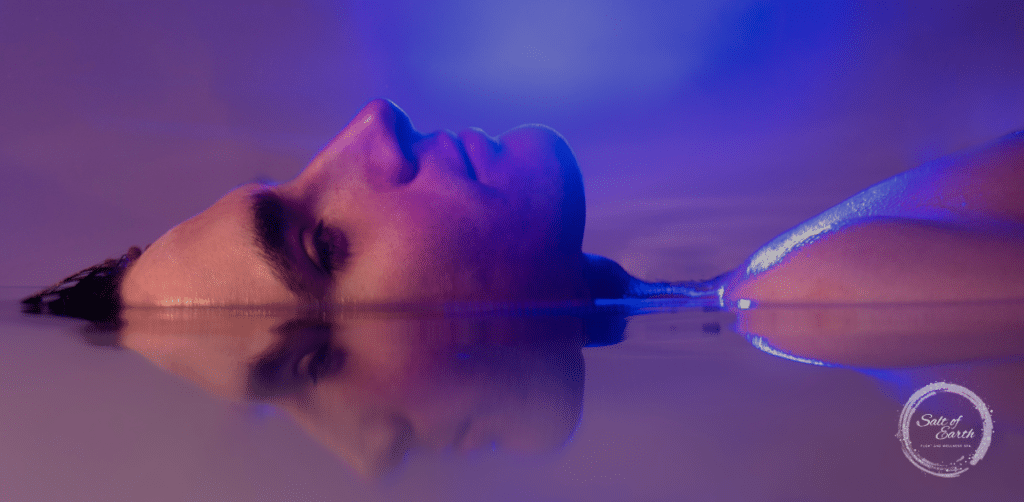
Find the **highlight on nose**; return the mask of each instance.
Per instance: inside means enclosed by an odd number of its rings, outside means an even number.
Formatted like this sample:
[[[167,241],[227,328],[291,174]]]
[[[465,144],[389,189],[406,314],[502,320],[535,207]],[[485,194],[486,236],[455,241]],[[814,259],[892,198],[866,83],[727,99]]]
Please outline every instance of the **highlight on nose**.
[[[357,142],[366,158],[365,169],[368,182],[377,189],[386,189],[407,184],[415,178],[418,172],[418,165],[411,147],[421,136],[412,126],[410,119],[399,107],[387,99],[375,99],[366,105],[357,115],[346,129],[358,138]]]

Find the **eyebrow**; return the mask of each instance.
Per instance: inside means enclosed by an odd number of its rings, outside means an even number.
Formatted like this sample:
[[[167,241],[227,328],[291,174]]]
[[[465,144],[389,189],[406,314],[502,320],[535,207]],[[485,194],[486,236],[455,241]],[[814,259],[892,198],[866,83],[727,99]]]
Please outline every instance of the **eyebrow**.
[[[271,267],[277,277],[294,293],[302,299],[310,300],[315,298],[314,289],[305,279],[304,273],[297,269],[288,248],[286,233],[288,222],[284,200],[270,190],[265,188],[254,193],[251,197],[252,217],[255,240],[263,258]]]

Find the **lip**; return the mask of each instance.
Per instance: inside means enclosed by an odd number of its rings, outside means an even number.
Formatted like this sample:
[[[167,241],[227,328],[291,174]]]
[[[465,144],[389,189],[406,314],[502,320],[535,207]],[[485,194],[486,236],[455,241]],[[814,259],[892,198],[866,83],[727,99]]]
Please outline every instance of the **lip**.
[[[475,181],[479,180],[478,173],[478,169],[477,164],[469,154],[464,140],[461,133],[458,135],[454,135],[456,145],[457,145],[459,153],[467,167],[467,173],[470,178]]]
[[[467,451],[467,439],[472,423],[471,419],[468,418],[461,422],[457,429],[451,442],[451,444],[455,451],[463,452]]]
[[[428,152],[448,158],[448,165],[453,167],[457,165],[459,169],[450,173],[461,175],[473,180],[478,180],[477,167],[474,163],[473,156],[469,154],[465,145],[460,137],[448,130],[438,130],[423,137],[415,147],[417,151],[417,162],[422,162],[422,156]]]
[[[498,445],[497,440],[485,424],[481,424],[479,420],[467,419],[460,427],[452,444],[457,452],[464,453],[469,453],[478,452],[495,449]]]
[[[480,175],[486,176],[486,170],[487,166],[493,163],[493,159],[498,153],[500,149],[500,145],[497,140],[488,136],[483,130],[476,128],[470,128],[460,132],[457,136],[464,155],[475,174],[474,179],[482,182],[486,182]]]

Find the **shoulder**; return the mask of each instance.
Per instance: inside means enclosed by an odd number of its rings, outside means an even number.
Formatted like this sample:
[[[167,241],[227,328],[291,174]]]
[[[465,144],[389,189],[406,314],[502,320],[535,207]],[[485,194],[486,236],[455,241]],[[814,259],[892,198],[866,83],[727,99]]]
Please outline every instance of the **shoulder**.
[[[1024,131],[1018,131],[984,145],[953,154],[926,164],[907,173],[907,189],[899,206],[905,214],[893,214],[899,216],[947,219],[967,222],[994,221],[1024,223]]]

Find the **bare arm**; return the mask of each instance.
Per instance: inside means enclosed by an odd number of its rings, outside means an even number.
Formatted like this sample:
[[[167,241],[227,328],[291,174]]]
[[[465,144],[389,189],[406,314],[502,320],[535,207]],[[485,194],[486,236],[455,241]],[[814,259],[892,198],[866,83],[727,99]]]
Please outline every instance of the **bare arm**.
[[[986,146],[934,161],[873,186],[778,237],[757,251],[730,279],[724,292],[729,301],[745,298],[766,302],[884,302],[974,300],[1024,298],[1024,134],[1016,133]]]

